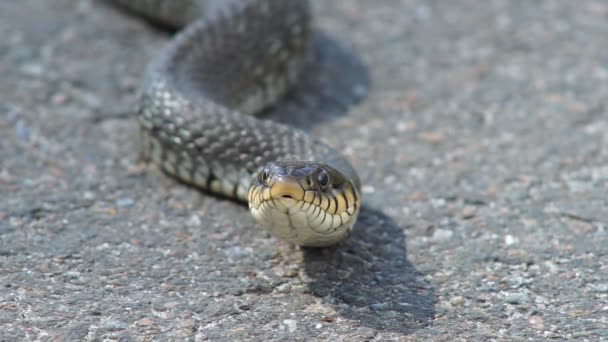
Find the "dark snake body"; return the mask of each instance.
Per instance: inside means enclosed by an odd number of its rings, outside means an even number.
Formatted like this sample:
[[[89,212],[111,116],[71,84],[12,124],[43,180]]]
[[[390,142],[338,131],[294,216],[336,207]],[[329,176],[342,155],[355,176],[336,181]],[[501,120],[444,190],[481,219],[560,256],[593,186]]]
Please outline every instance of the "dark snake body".
[[[305,59],[310,33],[310,6],[306,0],[252,0],[228,1],[229,5],[211,6],[209,1],[163,0],[116,0],[123,5],[143,15],[173,27],[185,26],[149,65],[139,99],[137,111],[142,135],[142,157],[155,163],[166,172],[197,187],[247,203],[249,189],[257,174],[270,162],[283,160],[304,161],[329,165],[353,184],[352,197],[358,201],[360,183],[357,174],[347,160],[332,148],[298,129],[252,116],[276,102],[297,79]]]

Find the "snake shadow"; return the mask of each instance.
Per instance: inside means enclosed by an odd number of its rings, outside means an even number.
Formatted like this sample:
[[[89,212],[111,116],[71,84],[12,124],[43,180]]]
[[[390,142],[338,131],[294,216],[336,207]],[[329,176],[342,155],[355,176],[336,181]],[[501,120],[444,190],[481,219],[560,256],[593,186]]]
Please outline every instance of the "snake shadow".
[[[390,331],[407,334],[419,328],[430,325],[435,313],[436,296],[431,286],[422,280],[423,276],[407,259],[404,231],[393,220],[377,210],[364,205],[357,223],[350,237],[343,243],[335,247],[322,249],[304,248],[304,270],[310,281],[308,285],[311,293],[334,307],[340,316],[357,321],[362,325],[381,331]],[[366,98],[371,88],[371,81],[366,67],[356,54],[324,33],[314,30],[312,40],[312,48],[301,78],[290,92],[280,101],[264,113],[264,117],[308,130],[326,120],[332,120],[347,114],[349,108],[358,104]]]
[[[362,325],[381,331],[390,331],[405,334],[430,325],[435,314],[436,295],[432,286],[423,280],[423,276],[407,258],[404,232],[394,221],[379,211],[363,206],[358,220],[350,237],[344,242],[336,247],[322,249],[304,248],[305,272],[310,279],[309,288],[311,292],[333,306],[342,317],[357,321]]]
[[[338,118],[347,114],[349,109],[364,100],[367,96],[371,87],[371,81],[366,66],[354,52],[319,30],[313,30],[310,49],[300,77],[296,83],[283,98],[262,113],[262,118],[271,120],[294,126],[304,130],[309,130],[320,123]]]

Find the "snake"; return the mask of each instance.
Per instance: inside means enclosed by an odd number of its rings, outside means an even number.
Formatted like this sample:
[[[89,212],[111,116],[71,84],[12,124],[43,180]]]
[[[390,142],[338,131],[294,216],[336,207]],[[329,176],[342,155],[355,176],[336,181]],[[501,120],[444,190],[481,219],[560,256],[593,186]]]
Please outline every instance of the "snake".
[[[339,243],[349,236],[361,208],[361,183],[356,171],[348,159],[326,143],[297,128],[271,120],[259,115],[278,101],[299,80],[311,43],[312,11],[310,3],[304,0],[111,0],[129,11],[175,30],[174,36],[156,54],[148,64],[137,97],[135,110],[140,132],[140,155],[143,160],[155,164],[165,173],[191,186],[247,204],[255,221],[272,235],[296,246],[324,247]]]

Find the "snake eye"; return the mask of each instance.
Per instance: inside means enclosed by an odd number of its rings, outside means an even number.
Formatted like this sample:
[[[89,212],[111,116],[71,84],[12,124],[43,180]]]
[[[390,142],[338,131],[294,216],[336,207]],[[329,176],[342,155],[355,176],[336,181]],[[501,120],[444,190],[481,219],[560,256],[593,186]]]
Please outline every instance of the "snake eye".
[[[264,183],[268,180],[269,174],[267,170],[264,170],[261,175],[261,179]]]
[[[323,171],[318,175],[317,180],[319,185],[322,189],[326,189],[328,187],[329,183],[329,178],[328,174],[324,171]]]

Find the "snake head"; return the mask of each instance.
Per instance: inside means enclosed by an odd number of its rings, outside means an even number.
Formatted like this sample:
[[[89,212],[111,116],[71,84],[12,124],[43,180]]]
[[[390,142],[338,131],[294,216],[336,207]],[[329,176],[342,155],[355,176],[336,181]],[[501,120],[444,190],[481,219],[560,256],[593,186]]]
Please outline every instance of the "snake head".
[[[268,163],[254,179],[249,189],[248,198],[250,211],[256,220],[266,229],[278,237],[302,246],[314,246],[319,247],[331,245],[344,239],[351,229],[357,217],[360,205],[360,195],[352,182],[338,171],[329,165],[311,162],[291,161],[283,161]]]

